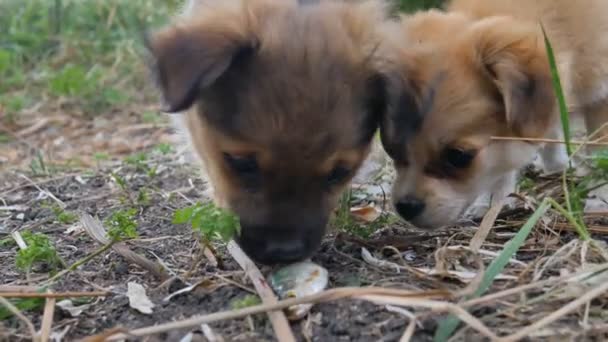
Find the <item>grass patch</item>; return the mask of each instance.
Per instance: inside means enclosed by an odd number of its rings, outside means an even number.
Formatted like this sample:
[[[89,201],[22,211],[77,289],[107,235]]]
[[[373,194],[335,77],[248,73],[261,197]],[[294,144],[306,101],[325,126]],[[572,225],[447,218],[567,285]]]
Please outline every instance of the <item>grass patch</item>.
[[[35,103],[55,107],[59,98],[62,104],[82,113],[94,114],[120,107],[131,101],[144,101],[146,95],[154,96],[153,92],[142,92],[148,85],[148,77],[142,60],[143,50],[142,38],[144,30],[164,24],[181,1],[175,0],[155,0],[143,2],[124,0],[97,1],[93,0],[5,0],[0,2],[0,88],[0,104],[8,114],[9,119],[18,115],[26,107]]]

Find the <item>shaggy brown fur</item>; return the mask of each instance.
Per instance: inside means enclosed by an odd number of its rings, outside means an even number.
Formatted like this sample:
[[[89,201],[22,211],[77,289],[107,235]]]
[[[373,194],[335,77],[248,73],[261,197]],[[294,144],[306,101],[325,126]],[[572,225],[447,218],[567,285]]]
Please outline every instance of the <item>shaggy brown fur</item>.
[[[385,83],[378,70],[378,58],[375,53],[380,40],[376,31],[386,14],[381,1],[350,2],[338,1],[233,0],[209,1],[191,2],[185,14],[168,27],[152,36],[148,45],[155,59],[157,76],[169,112],[182,111],[193,147],[202,161],[213,186],[217,203],[234,211],[241,219],[241,232],[237,240],[246,252],[257,261],[268,263],[293,261],[308,257],[319,245],[331,212],[337,203],[339,196],[366,156],[379,118],[384,112]]]
[[[381,129],[384,145],[395,161],[398,175],[393,192],[393,198],[397,209],[405,218],[422,227],[435,228],[456,221],[476,198],[490,193],[494,200],[501,200],[514,190],[517,171],[530,162],[540,147],[546,172],[561,170],[566,164],[562,146],[491,140],[492,136],[544,138],[560,138],[559,119],[543,37],[539,22],[543,24],[554,47],[568,102],[573,113],[584,113],[589,134],[608,121],[608,2],[604,0],[574,1],[562,0],[455,0],[450,4],[448,13],[435,10],[403,17],[399,25],[388,24],[386,28],[392,38],[386,43],[402,51],[393,58],[401,69],[401,76],[409,86],[409,105],[398,117],[386,119]],[[411,127],[412,117],[418,117],[418,125]]]

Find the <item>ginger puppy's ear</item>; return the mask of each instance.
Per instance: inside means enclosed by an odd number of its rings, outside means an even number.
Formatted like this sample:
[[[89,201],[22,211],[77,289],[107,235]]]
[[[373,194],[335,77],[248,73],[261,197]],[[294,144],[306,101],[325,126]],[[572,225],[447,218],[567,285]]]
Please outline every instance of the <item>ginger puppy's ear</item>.
[[[407,163],[407,142],[419,129],[422,122],[422,118],[420,108],[419,93],[412,85],[410,81],[397,72],[383,75],[385,96],[385,109],[380,121],[380,135],[383,147],[389,156],[397,163]]]
[[[502,99],[504,107],[505,120],[514,134],[524,137],[542,137],[554,119],[555,99],[551,76],[546,52],[542,37],[537,27],[518,24],[507,18],[490,18],[479,22],[473,27],[474,61],[478,64],[482,71],[496,87]]]
[[[146,45],[153,58],[152,70],[156,77],[164,100],[163,111],[168,112],[179,112],[192,106],[201,90],[213,84],[230,66],[235,60],[255,51],[255,40],[234,22],[187,23],[166,28],[158,32],[146,36]],[[225,18],[234,20],[238,18]]]

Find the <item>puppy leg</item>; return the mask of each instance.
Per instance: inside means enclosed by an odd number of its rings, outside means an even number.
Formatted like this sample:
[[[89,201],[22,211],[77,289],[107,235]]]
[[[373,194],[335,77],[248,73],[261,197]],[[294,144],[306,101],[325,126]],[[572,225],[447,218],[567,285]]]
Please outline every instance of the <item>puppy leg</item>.
[[[516,203],[516,199],[508,196],[512,193],[517,192],[517,182],[519,173],[519,169],[508,173],[498,182],[494,186],[491,195],[492,197],[491,202],[491,206],[496,204],[505,199],[505,208],[513,208]]]
[[[565,145],[558,143],[547,143],[540,149],[540,154],[543,166],[543,172],[546,174],[551,174],[561,172],[567,168],[569,159]],[[552,126],[547,136],[548,139],[563,140],[564,138],[561,122],[558,122]]]
[[[587,132],[588,135],[594,134],[593,140],[597,140],[603,143],[608,143],[608,98],[603,103],[587,107],[584,115]],[[602,150],[607,150],[608,146],[587,146],[587,152],[594,153],[598,152]]]
[[[594,106],[585,110],[585,124],[589,135],[594,134],[593,139],[603,143],[608,143],[608,100],[603,103],[604,104]],[[585,204],[585,211],[604,211],[608,206],[608,185],[604,185],[590,192],[589,197]],[[587,146],[587,153],[592,154],[602,151],[608,151],[608,146],[598,146]],[[595,183],[603,182],[605,180],[597,180]]]
[[[514,207],[516,203],[516,199],[508,197],[510,194],[516,192],[519,171],[513,171],[506,174],[494,183],[490,192],[480,195],[475,201],[466,211],[464,215],[466,218],[473,219],[478,219],[483,218],[489,209],[505,198],[505,208],[510,209]]]

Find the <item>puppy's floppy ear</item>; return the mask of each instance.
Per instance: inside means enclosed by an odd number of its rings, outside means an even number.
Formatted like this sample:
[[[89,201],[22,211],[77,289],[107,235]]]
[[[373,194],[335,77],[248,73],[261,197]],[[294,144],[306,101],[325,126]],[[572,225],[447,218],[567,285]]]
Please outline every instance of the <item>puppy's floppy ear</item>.
[[[147,35],[146,44],[153,58],[152,68],[165,101],[163,108],[164,112],[177,112],[189,108],[195,101],[199,91],[213,84],[230,66],[236,58],[242,56],[247,52],[252,52],[255,48],[255,40],[248,36],[241,27],[234,23],[226,23],[220,24],[212,22],[208,23],[188,23],[178,26],[169,27],[156,33]]]
[[[423,119],[420,108],[419,93],[409,79],[405,78],[400,72],[385,72],[382,77],[384,86],[385,106],[383,114],[380,120],[380,135],[383,147],[389,156],[398,163],[407,163],[407,155],[406,150],[407,142],[419,129]]]
[[[554,118],[555,98],[547,56],[543,40],[537,27],[523,25],[515,23],[507,18],[491,18],[479,22],[473,30],[476,57],[474,57],[484,73],[496,87],[502,99],[507,124],[516,135],[527,137],[538,137],[543,136]]]

